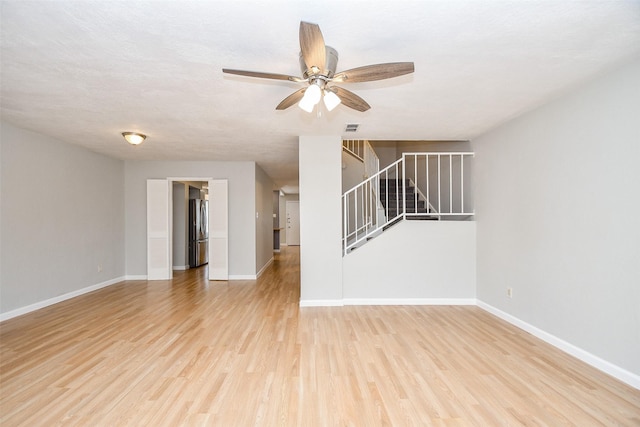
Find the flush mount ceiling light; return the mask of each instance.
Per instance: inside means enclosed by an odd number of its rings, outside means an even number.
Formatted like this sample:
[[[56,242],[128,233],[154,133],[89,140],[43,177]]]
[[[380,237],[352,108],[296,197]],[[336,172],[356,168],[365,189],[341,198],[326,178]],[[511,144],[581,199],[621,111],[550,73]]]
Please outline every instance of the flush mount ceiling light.
[[[134,132],[122,132],[123,137],[124,137],[127,142],[133,145],[138,145],[142,143],[145,139],[146,135],[140,133]]]

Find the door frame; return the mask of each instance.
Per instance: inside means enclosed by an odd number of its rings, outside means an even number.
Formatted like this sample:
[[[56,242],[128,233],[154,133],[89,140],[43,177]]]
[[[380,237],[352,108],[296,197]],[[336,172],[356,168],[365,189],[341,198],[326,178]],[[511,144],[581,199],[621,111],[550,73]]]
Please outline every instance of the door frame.
[[[211,184],[215,182],[219,183],[223,182],[228,185],[228,179],[215,179],[211,177],[166,177],[168,189],[168,201],[167,205],[169,220],[169,228],[168,245],[171,252],[173,247],[173,190],[173,182],[180,181],[207,181],[211,189]],[[209,280],[228,280],[228,219],[226,225],[226,251],[224,263],[226,264],[226,276],[218,272],[217,276],[213,278],[210,260],[212,255],[212,247],[213,239],[211,239],[211,234],[208,244],[209,260]],[[173,278],[173,258],[170,251],[168,258],[168,270],[170,275],[169,279]],[[212,230],[212,225],[211,204],[209,210],[209,229]],[[228,187],[225,194],[227,210],[228,208]],[[147,247],[147,259],[149,255],[149,251]],[[146,268],[149,269],[149,261]],[[149,237],[147,234],[147,241]]]

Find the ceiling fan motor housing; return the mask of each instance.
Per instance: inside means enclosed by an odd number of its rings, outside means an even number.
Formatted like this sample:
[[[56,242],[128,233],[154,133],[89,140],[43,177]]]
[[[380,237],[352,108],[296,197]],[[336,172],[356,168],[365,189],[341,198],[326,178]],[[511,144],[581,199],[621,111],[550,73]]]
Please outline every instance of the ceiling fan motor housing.
[[[320,75],[330,80],[333,76],[337,68],[338,56],[338,52],[333,48],[329,46],[325,46],[326,55],[325,66],[325,70],[319,70],[307,69],[304,59],[300,51],[299,60],[300,66],[303,78],[308,79],[313,76],[317,76]]]

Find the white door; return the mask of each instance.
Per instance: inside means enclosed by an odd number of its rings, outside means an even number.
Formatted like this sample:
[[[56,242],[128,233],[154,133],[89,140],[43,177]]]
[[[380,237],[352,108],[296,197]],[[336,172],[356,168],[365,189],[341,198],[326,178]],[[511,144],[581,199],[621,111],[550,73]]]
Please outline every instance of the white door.
[[[171,217],[172,210],[169,205],[171,198],[171,194],[172,186],[168,180],[164,179],[149,179],[147,182],[147,276],[148,280],[167,280],[172,278]]]
[[[300,220],[299,201],[286,201],[286,237],[287,245],[300,245]]]
[[[228,270],[228,184],[227,180],[209,180],[209,195],[208,199],[209,215],[209,264],[208,268],[209,274],[209,280],[228,280],[229,275]]]

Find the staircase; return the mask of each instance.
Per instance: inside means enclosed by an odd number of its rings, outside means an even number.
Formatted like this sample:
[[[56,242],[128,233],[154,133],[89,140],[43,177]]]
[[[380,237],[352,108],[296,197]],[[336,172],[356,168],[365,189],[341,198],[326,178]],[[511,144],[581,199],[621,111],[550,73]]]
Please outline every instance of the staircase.
[[[427,202],[419,190],[417,190],[410,179],[406,179],[403,186],[402,180],[388,179],[381,179],[379,184],[380,200],[385,210],[386,218],[397,218],[401,212],[407,213],[407,219],[420,220],[436,220],[440,219],[435,209],[431,206],[427,207]]]
[[[465,186],[468,182],[469,166],[474,153],[403,153],[402,157],[382,170],[378,170],[378,157],[368,142],[361,140],[365,156],[359,155],[358,144],[346,144],[343,140],[343,149],[365,163],[365,180],[345,192],[342,197],[343,233],[342,243],[344,256],[402,220],[467,220],[475,214],[467,196],[465,200]],[[372,160],[371,167],[367,167],[367,158]]]

